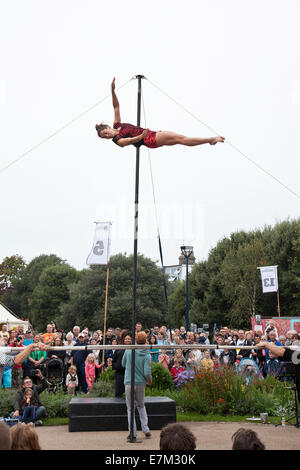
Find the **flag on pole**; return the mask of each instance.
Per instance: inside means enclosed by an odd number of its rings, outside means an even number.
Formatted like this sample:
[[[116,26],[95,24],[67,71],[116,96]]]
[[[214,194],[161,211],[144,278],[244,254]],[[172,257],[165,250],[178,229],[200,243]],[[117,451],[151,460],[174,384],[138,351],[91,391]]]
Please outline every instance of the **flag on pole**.
[[[87,265],[105,265],[108,263],[110,255],[110,236],[111,222],[105,222],[101,223],[97,222],[96,224],[93,246],[91,251],[86,261]]]
[[[261,275],[263,293],[276,292],[278,291],[278,283],[277,270],[277,266],[266,266],[264,267],[259,267]]]

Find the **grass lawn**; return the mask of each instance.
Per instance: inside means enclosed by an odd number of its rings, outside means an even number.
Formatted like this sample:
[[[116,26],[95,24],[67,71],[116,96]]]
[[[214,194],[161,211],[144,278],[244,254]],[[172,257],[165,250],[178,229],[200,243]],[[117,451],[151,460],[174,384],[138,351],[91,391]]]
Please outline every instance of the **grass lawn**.
[[[187,422],[191,421],[198,422],[206,421],[225,422],[246,422],[246,418],[250,417],[249,415],[245,416],[231,415],[223,416],[225,415],[203,415],[196,413],[189,413],[177,412],[176,416],[177,422]],[[51,426],[68,425],[68,417],[63,418],[59,417],[57,418],[47,418],[43,420],[44,426]],[[279,417],[268,417],[268,422],[272,424],[276,424],[281,421]],[[258,424],[261,421],[257,421]]]

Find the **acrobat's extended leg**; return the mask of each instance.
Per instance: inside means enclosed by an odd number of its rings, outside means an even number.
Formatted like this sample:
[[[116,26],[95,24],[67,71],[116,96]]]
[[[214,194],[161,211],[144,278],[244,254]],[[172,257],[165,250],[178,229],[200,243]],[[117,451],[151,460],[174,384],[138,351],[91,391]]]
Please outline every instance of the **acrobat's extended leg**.
[[[188,146],[195,146],[208,143],[214,146],[218,142],[224,142],[225,138],[220,136],[207,138],[189,137],[168,131],[157,131],[156,134],[156,143],[158,148],[165,145],[168,146],[176,145],[176,144]]]

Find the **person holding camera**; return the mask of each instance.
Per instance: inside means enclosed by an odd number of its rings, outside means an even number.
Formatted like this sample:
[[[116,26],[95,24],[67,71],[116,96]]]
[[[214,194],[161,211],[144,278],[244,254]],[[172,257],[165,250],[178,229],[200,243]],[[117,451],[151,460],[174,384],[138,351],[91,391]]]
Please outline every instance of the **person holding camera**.
[[[35,381],[37,380],[36,377],[40,377],[40,374],[37,374],[37,370],[39,370],[43,373],[45,363],[47,358],[47,352],[44,347],[43,349],[34,350],[29,354],[28,359],[28,375]],[[40,339],[40,335],[35,335],[34,340],[35,343],[38,343]]]
[[[46,415],[46,409],[42,404],[40,400],[40,395],[47,387],[47,383],[46,379],[42,376],[41,370],[37,369],[36,374],[40,379],[40,385],[34,385],[32,381],[28,376],[23,381],[22,389],[18,392],[15,400],[13,418],[21,418],[21,413],[24,407],[24,392],[28,389],[32,389],[33,393],[32,398],[36,406],[34,421],[35,425],[43,425],[41,418]]]

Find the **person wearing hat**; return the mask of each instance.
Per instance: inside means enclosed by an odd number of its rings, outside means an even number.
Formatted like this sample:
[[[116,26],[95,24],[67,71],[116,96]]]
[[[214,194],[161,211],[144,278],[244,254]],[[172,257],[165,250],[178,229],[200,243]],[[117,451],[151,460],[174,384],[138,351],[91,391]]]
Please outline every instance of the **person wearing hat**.
[[[80,350],[73,350],[71,356],[70,361],[71,365],[75,365],[77,370],[78,382],[78,390],[80,386],[83,393],[88,394],[88,386],[86,381],[85,368],[85,362],[89,352],[87,349],[83,348]],[[88,346],[88,340],[83,332],[78,334],[78,338],[74,346]]]

